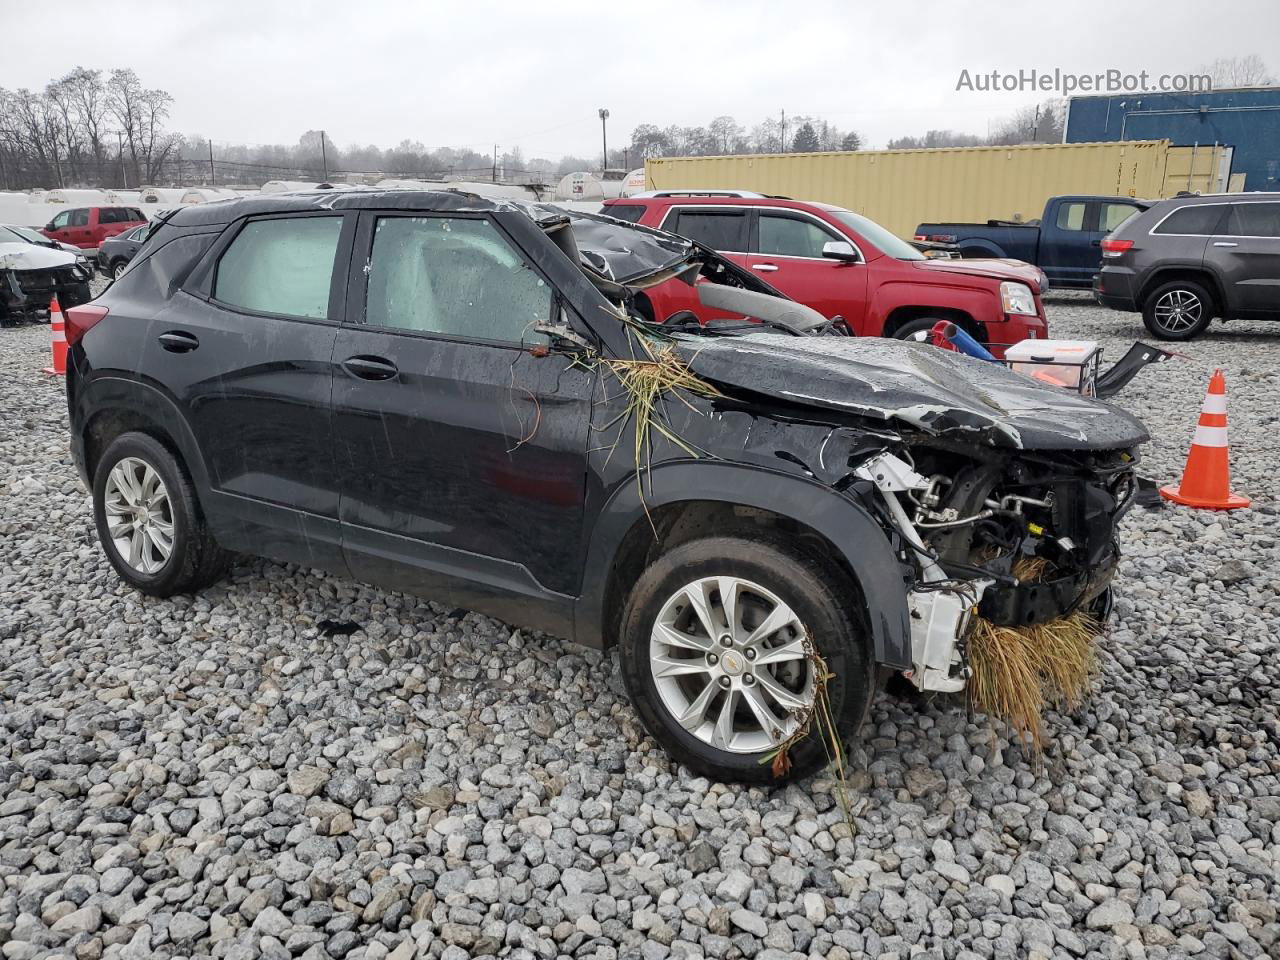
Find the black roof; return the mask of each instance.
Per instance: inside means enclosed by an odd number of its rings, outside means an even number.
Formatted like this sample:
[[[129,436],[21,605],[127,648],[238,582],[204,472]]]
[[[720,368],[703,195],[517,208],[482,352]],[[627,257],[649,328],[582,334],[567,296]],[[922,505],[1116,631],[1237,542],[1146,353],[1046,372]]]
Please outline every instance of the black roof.
[[[541,205],[510,200],[495,200],[459,190],[419,190],[387,189],[375,190],[313,191],[293,193],[265,194],[212,201],[179,208],[168,221],[176,226],[188,226],[224,224],[246,216],[325,210],[390,209],[432,212],[520,212],[539,223],[563,217],[563,211],[553,211]]]

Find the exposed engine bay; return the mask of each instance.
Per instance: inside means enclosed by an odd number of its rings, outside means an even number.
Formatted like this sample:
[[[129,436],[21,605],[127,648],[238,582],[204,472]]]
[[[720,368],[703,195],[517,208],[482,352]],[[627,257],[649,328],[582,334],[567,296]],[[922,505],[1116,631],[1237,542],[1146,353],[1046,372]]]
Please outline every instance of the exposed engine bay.
[[[1120,556],[1114,530],[1136,495],[1135,454],[1126,451],[1083,454],[1075,464],[1062,457],[993,455],[974,462],[972,449],[961,455],[942,447],[922,445],[901,456],[882,452],[858,468],[858,476],[874,484],[882,499],[886,522],[898,536],[901,558],[917,572],[908,594],[912,629],[913,669],[905,675],[921,690],[960,691],[970,675],[963,641],[975,615],[1001,626],[1026,627],[1087,610],[1103,620],[1109,604],[1109,585]],[[1017,576],[1018,559],[1036,558],[1046,575],[1030,582]]]
[[[26,320],[40,320],[47,317],[51,299],[56,295],[62,307],[74,306],[87,302],[91,296],[89,284],[93,273],[84,260],[64,251],[48,249],[32,243],[0,243],[0,325]]]

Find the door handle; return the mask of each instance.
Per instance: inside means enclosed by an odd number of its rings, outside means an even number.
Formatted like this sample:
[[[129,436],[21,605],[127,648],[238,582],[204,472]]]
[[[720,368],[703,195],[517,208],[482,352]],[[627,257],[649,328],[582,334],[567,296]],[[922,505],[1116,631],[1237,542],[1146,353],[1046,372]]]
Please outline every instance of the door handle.
[[[374,356],[354,356],[343,362],[342,366],[348,373],[357,378],[372,381],[383,381],[395,378],[398,374],[398,368],[392,363],[386,359]]]
[[[762,272],[776,272],[779,268],[773,264],[764,263],[762,264],[751,264],[752,269]]]
[[[192,334],[180,331],[169,331],[159,335],[158,340],[165,351],[176,353],[181,353],[193,351],[199,346],[199,339]]]
[[[1096,239],[1091,241],[1091,246],[1096,247],[1101,247],[1101,239]]]
[[[1232,242],[1217,241],[1212,244],[1216,247],[1227,248],[1233,248],[1238,246],[1238,243]]]

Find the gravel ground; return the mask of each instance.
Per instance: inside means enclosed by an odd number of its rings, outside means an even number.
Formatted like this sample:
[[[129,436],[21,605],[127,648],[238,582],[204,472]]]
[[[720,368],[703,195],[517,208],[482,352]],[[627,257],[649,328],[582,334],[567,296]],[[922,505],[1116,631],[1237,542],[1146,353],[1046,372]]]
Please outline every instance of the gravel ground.
[[[609,658],[482,617],[266,561],[242,560],[229,580],[199,596],[153,601],[122,587],[95,544],[88,498],[69,463],[61,385],[40,376],[49,337],[43,326],[0,331],[0,951],[4,958],[189,956],[342,958],[509,956],[780,958],[1280,957],[1280,695],[1274,665],[1279,647],[1280,325],[1225,326],[1182,349],[1190,358],[1145,371],[1121,398],[1153,431],[1144,472],[1164,482],[1178,476],[1210,372],[1219,363],[1228,375],[1235,486],[1255,498],[1250,511],[1137,510],[1129,517],[1115,621],[1093,702],[1076,716],[1051,716],[1044,769],[953,702],[879,699],[854,760],[856,831],[850,836],[824,779],[774,791],[713,784],[674,767],[642,733]],[[1137,320],[1067,295],[1050,303],[1054,335],[1103,339],[1113,361],[1142,330]],[[362,625],[352,636],[326,636],[325,619]]]

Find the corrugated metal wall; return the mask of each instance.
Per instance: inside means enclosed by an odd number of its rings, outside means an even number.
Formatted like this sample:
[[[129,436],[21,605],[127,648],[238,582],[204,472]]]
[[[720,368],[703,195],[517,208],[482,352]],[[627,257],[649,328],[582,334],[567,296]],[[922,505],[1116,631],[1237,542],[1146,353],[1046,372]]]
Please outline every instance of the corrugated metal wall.
[[[1042,145],[652,159],[646,162],[647,183],[651,189],[733,188],[834,203],[871,217],[900,236],[910,237],[918,223],[926,221],[975,221],[1039,217],[1047,198],[1061,194],[1091,194],[1154,197],[1166,195],[1166,172],[1172,156],[1187,148],[1170,148],[1168,141],[1131,141],[1106,143]],[[1205,160],[1197,158],[1196,171],[1215,169],[1204,148]],[[1186,166],[1182,166],[1182,184],[1173,184],[1171,193],[1185,188]]]

